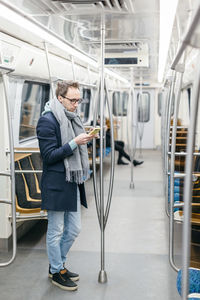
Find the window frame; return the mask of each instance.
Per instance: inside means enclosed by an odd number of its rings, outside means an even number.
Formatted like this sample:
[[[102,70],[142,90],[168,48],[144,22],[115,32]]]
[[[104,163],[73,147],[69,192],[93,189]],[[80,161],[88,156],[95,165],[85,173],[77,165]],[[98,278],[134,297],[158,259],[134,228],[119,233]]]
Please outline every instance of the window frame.
[[[31,84],[33,87],[33,85],[44,86],[45,88],[44,92],[43,92],[45,96],[44,99],[45,97],[44,101],[43,99],[38,103],[35,101],[34,100],[35,105],[40,105],[39,110],[39,114],[38,121],[40,117],[46,103],[47,102],[50,100],[50,89],[51,91],[50,83],[46,82],[42,82],[37,80],[33,80],[25,79],[23,83],[23,85],[21,93],[20,112],[19,121],[19,127],[18,131],[19,135],[19,144],[23,143],[25,142],[36,138],[36,133],[35,135],[31,135],[24,138],[20,138],[20,136],[22,125],[22,117],[23,115],[25,99],[22,99],[23,93],[24,88],[25,84]],[[36,125],[35,128],[36,130]],[[46,99],[48,100],[45,100]]]

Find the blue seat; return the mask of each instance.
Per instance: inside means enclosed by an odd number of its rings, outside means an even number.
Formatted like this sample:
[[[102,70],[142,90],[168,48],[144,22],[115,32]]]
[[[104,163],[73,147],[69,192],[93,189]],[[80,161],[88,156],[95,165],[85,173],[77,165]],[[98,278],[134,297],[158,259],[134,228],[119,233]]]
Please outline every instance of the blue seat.
[[[103,149],[103,157],[108,156],[111,151],[111,147],[105,147],[107,148]],[[100,156],[100,150],[98,147],[97,152],[97,156]]]
[[[195,293],[200,294],[200,269],[193,268],[189,268],[189,294],[191,294]],[[182,274],[182,270],[179,270],[177,277],[177,289],[180,295],[181,295],[181,290]],[[194,297],[190,299],[199,299]]]

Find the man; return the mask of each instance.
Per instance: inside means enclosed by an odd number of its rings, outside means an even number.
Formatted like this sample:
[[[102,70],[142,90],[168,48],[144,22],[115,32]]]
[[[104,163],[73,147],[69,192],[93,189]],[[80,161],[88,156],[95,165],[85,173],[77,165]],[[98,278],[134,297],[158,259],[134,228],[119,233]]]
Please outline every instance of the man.
[[[70,271],[65,267],[65,263],[68,252],[79,233],[81,228],[81,212],[80,208],[81,204],[87,208],[84,183],[89,177],[89,166],[87,148],[87,143],[96,136],[87,134],[85,132],[80,118],[76,112],[78,105],[81,101],[78,82],[66,81],[58,83],[56,91],[56,98],[51,100],[49,105],[46,105],[45,110],[38,122],[37,129],[40,150],[43,162],[43,172],[41,182],[42,204],[42,209],[46,209],[48,214],[47,245],[47,250],[49,262],[49,277],[52,278],[52,283],[65,290],[76,290],[78,286],[75,282],[79,279],[79,275]]]

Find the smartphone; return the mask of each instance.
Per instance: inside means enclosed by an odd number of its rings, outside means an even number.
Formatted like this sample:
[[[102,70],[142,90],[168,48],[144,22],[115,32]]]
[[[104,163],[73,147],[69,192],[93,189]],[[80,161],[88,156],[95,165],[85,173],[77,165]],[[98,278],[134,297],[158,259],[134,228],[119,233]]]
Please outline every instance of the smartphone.
[[[89,135],[94,135],[98,133],[99,133],[100,129],[101,128],[94,128],[93,130],[89,132]]]

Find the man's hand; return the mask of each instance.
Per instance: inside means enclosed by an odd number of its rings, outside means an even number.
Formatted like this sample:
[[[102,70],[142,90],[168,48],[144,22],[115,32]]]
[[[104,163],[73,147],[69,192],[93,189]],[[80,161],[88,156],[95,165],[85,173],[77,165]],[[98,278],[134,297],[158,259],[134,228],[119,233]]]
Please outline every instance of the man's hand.
[[[77,145],[82,145],[86,144],[96,136],[94,135],[90,135],[85,133],[81,133],[81,134],[74,138],[74,142],[75,141]]]

